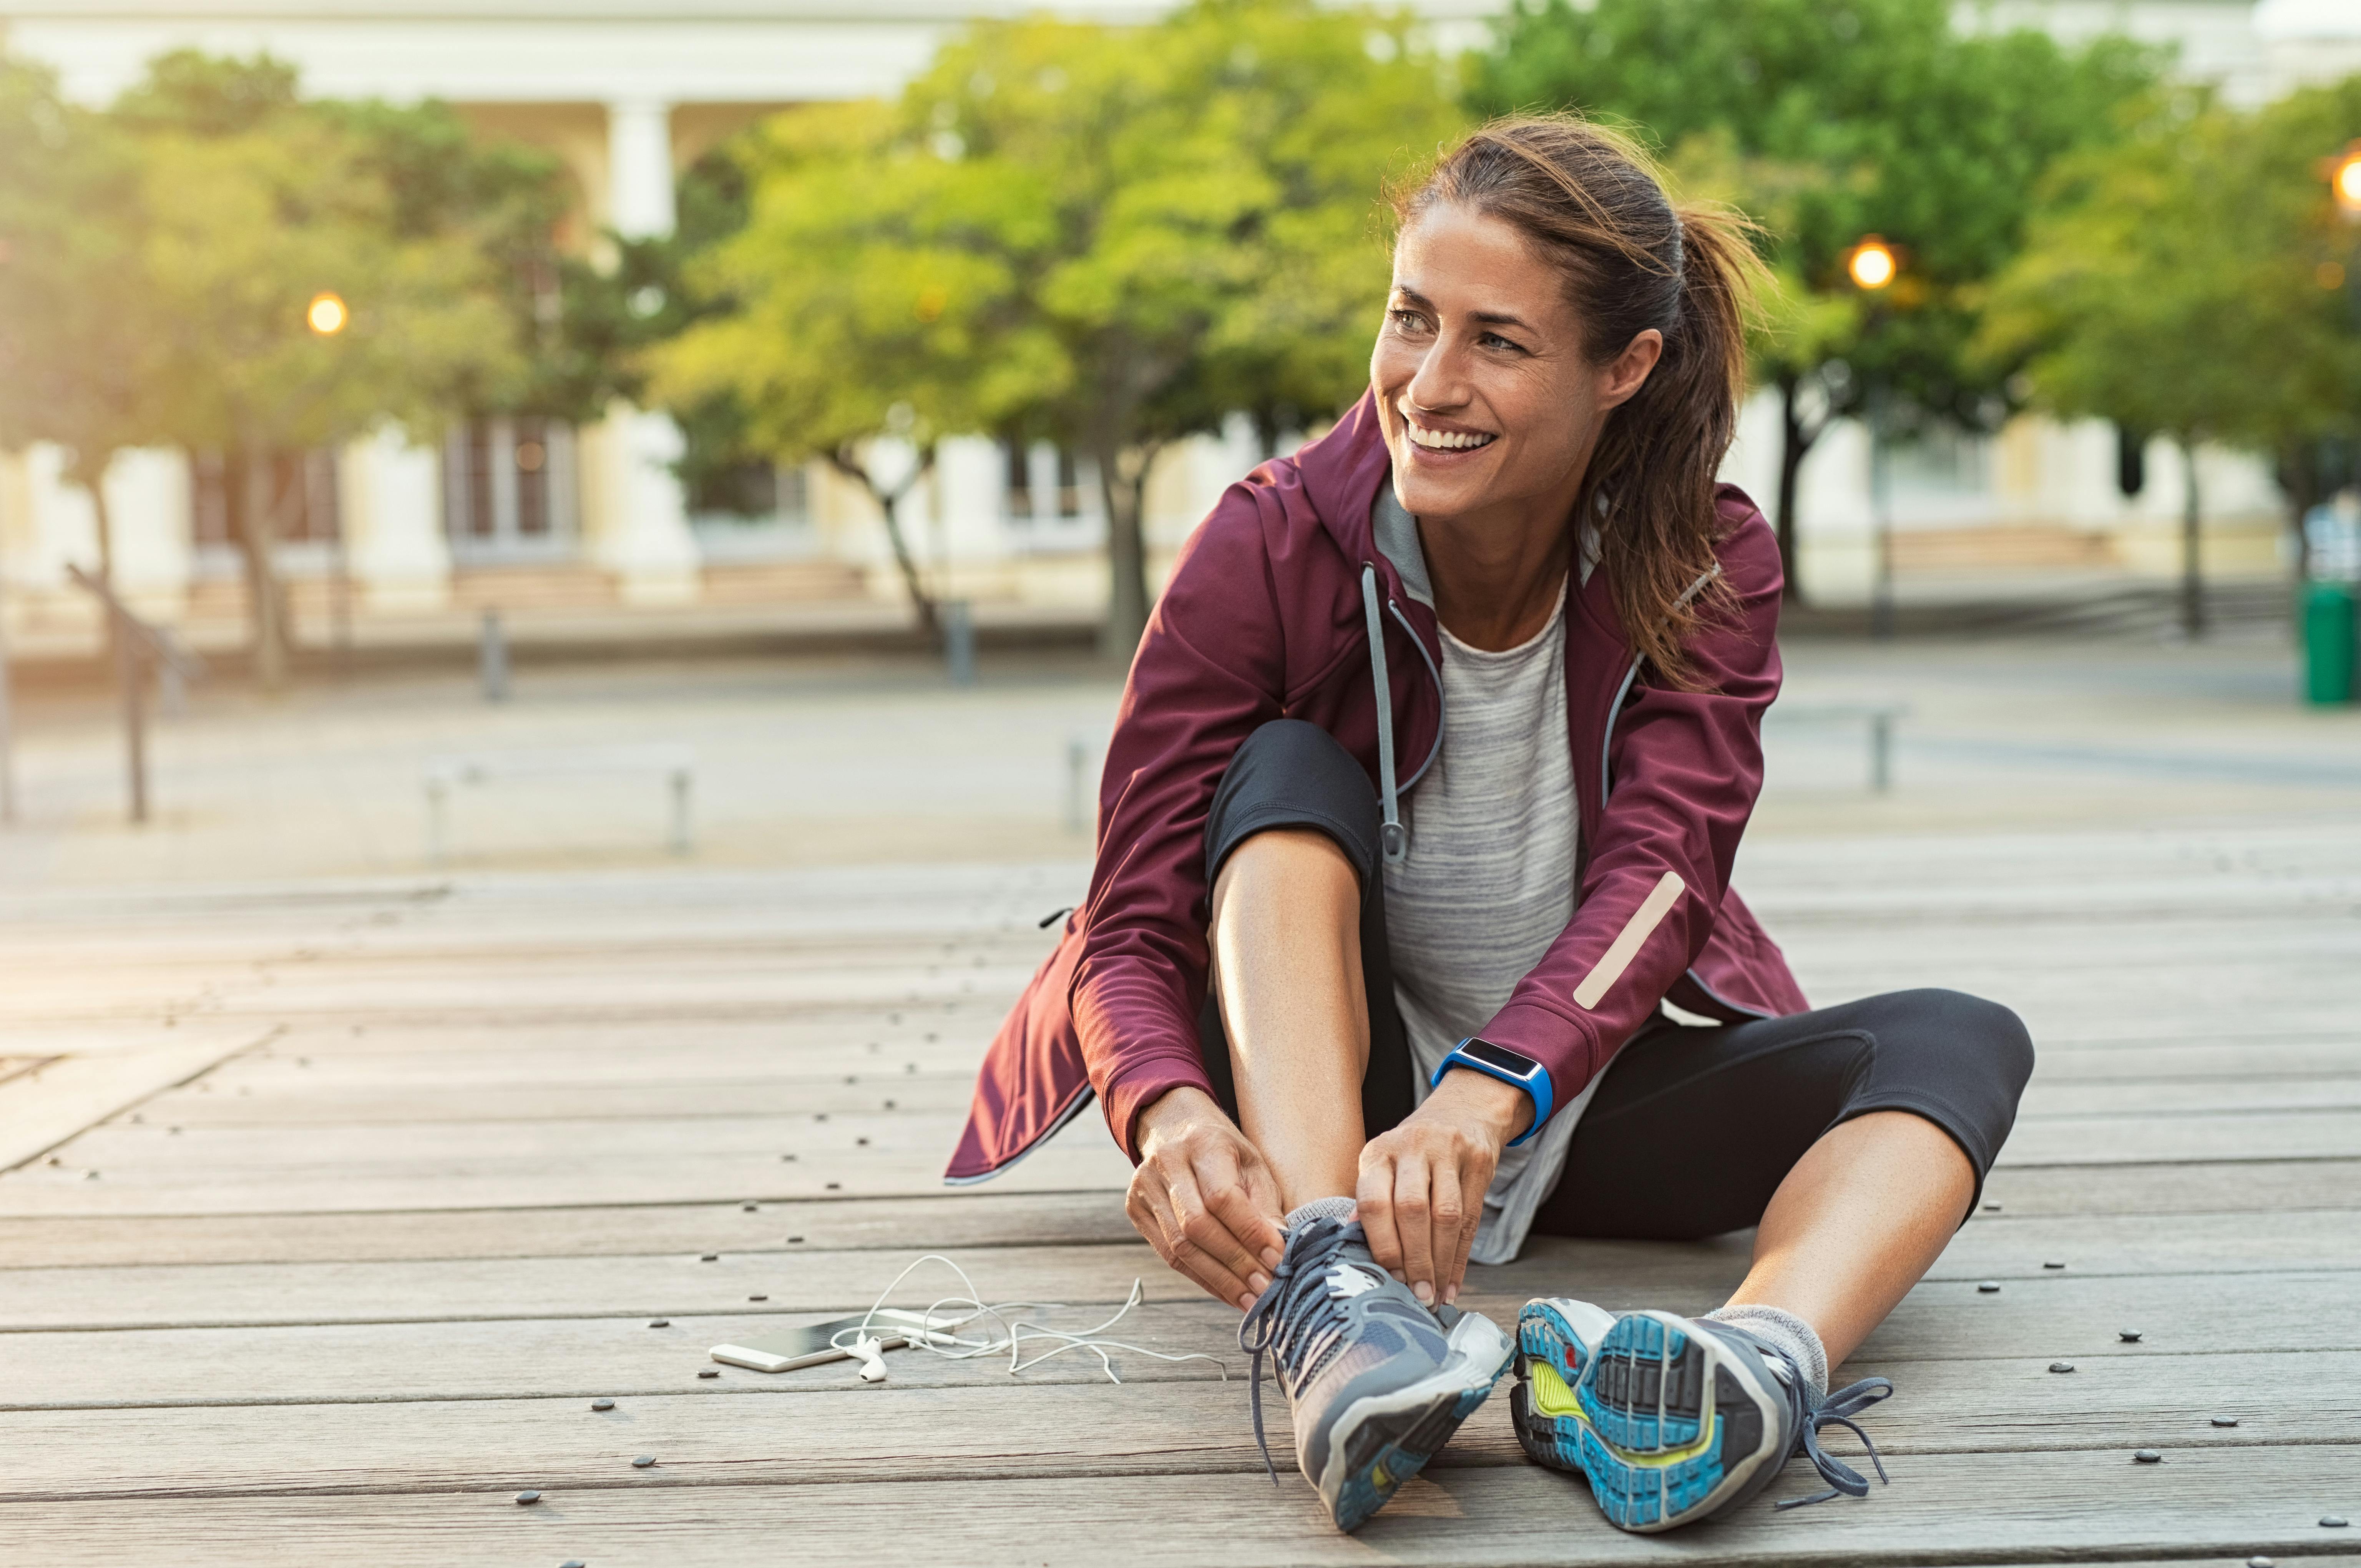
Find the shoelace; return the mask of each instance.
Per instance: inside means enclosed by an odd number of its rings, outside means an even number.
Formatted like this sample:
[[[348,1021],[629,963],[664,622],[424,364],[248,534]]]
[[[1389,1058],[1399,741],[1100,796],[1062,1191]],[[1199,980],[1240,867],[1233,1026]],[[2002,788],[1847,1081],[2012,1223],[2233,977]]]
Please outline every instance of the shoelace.
[[[1873,1442],[1853,1419],[1894,1393],[1893,1384],[1883,1376],[1862,1379],[1823,1398],[1815,1394],[1799,1373],[1787,1384],[1788,1397],[1797,1417],[1803,1449],[1822,1479],[1829,1483],[1829,1489],[1806,1497],[1775,1503],[1774,1511],[1827,1501],[1841,1495],[1865,1497],[1870,1487],[1866,1478],[1825,1450],[1818,1438],[1819,1428],[1829,1423],[1843,1426],[1861,1441],[1882,1483],[1890,1485]]]
[[[1340,1342],[1347,1318],[1344,1303],[1326,1290],[1327,1275],[1347,1242],[1362,1239],[1359,1223],[1322,1218],[1291,1234],[1269,1284],[1241,1320],[1237,1344],[1250,1356],[1250,1398],[1255,1435],[1271,1481],[1278,1486],[1275,1465],[1269,1454],[1259,1397],[1266,1352],[1278,1357],[1278,1376],[1291,1399],[1299,1393]]]

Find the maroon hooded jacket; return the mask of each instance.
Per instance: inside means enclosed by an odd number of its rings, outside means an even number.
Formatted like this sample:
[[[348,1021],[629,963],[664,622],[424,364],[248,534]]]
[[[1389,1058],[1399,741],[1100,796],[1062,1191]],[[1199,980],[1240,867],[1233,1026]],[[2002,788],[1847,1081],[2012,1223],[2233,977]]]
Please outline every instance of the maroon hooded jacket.
[[[1441,742],[1439,625],[1373,542],[1371,507],[1391,471],[1373,399],[1366,397],[1328,434],[1231,487],[1183,548],[1131,668],[1102,781],[1097,855],[1087,898],[999,1031],[983,1064],[969,1122],[945,1179],[968,1183],[996,1174],[1060,1127],[1097,1093],[1115,1140],[1135,1161],[1137,1113],[1172,1087],[1209,1088],[1197,1035],[1210,953],[1203,831],[1214,789],[1239,745],[1259,725],[1286,717],[1324,728],[1388,790],[1400,756],[1417,776]],[[1703,691],[1677,691],[1645,679],[1611,603],[1604,566],[1568,598],[1565,674],[1579,824],[1578,901],[1570,923],[1481,1034],[1546,1066],[1555,1106],[1568,1105],[1664,1000],[1727,1021],[1803,1011],[1808,1006],[1779,952],[1728,883],[1732,861],[1761,784],[1760,721],[1781,683],[1774,632],[1783,576],[1773,531],[1743,492],[1723,485],[1716,501],[1726,528],[1718,558],[1740,614],[1718,619],[1689,645]],[[1383,740],[1375,686],[1382,671],[1390,709]]]

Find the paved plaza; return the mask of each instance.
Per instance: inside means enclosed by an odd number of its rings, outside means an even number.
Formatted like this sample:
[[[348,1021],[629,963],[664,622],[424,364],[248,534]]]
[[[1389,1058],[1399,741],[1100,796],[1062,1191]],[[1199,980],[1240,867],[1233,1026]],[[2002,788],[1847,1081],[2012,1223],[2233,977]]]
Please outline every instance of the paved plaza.
[[[952,1192],[939,1184],[981,1046],[1049,943],[1037,922],[1081,891],[1088,839],[1070,823],[1071,749],[1094,772],[1120,689],[1101,667],[1044,654],[987,656],[977,687],[885,657],[526,666],[498,707],[458,676],[367,674],[271,702],[205,688],[157,734],[154,823],[124,826],[117,741],[100,697],[37,694],[21,706],[23,824],[0,838],[0,1559],[28,1563],[689,1565],[788,1563],[1706,1563],[2361,1562],[2361,710],[2301,711],[2284,643],[2251,630],[2194,647],[2152,637],[1798,642],[1739,882],[1817,1003],[1916,984],[1953,985],[2010,1003],[2033,1026],[2041,1063],[1982,1213],[1840,1376],[1888,1375],[1900,1391],[1870,1418],[1894,1480],[1863,1502],[1742,1516],[1668,1539],[1619,1536],[1569,1479],[1523,1464],[1499,1398],[1357,1537],[1334,1536],[1279,1444],[1281,1487],[1263,1478],[1227,1311],[1168,1275],[1121,1217],[1122,1163],[1093,1111],[996,1183]],[[896,1353],[881,1388],[837,1365],[771,1376],[712,1364],[711,1345],[863,1309],[920,1252],[948,1253],[990,1298],[1052,1302],[1039,1321],[1086,1327],[1144,1285],[1119,1338],[1228,1364],[1068,1357],[1027,1372]],[[1689,1246],[1541,1241],[1514,1266],[1471,1270],[1472,1306],[1503,1315],[1535,1292],[1702,1310],[1744,1271],[1744,1235]],[[519,776],[461,791],[442,863],[429,863],[422,772],[438,755],[564,755],[656,745],[694,752],[693,846],[669,852],[662,782],[647,774]],[[1870,791],[1861,705],[1903,706],[1890,791]],[[928,1275],[895,1298],[917,1307],[957,1284]]]

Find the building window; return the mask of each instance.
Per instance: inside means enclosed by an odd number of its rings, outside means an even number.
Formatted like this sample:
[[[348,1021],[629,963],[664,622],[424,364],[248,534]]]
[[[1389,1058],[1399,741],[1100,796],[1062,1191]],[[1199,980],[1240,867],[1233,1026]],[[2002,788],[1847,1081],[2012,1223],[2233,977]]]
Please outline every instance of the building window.
[[[472,560],[553,558],[569,554],[575,537],[575,448],[572,428],[562,422],[530,416],[478,419],[454,428],[446,438],[445,454],[445,523],[456,554]]]
[[[1005,511],[1014,520],[1029,521],[1034,512],[1030,469],[1030,454],[1026,443],[1005,439],[1001,444],[1005,467]]]
[[[1089,515],[1082,468],[1072,451],[1044,443],[1024,444],[1005,440],[1002,446],[1005,466],[1005,514],[1016,523],[1074,523]]]
[[[258,485],[247,492],[250,501],[268,510],[275,541],[281,544],[330,543],[341,535],[335,454],[324,448],[302,452],[276,454],[261,461]],[[192,460],[193,537],[199,546],[233,547],[240,544],[232,522],[231,486],[239,471],[225,454],[217,452],[197,452]]]

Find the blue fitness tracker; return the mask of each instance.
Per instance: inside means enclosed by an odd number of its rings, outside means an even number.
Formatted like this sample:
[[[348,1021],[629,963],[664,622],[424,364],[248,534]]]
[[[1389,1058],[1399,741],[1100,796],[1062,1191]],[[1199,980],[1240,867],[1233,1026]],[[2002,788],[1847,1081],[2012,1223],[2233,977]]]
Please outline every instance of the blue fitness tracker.
[[[1550,1076],[1542,1064],[1529,1057],[1477,1036],[1463,1040],[1436,1069],[1430,1080],[1430,1089],[1438,1085],[1446,1072],[1461,1065],[1522,1089],[1532,1102],[1533,1116],[1529,1127],[1507,1146],[1512,1148],[1532,1138],[1549,1118],[1553,1108],[1553,1092]]]

